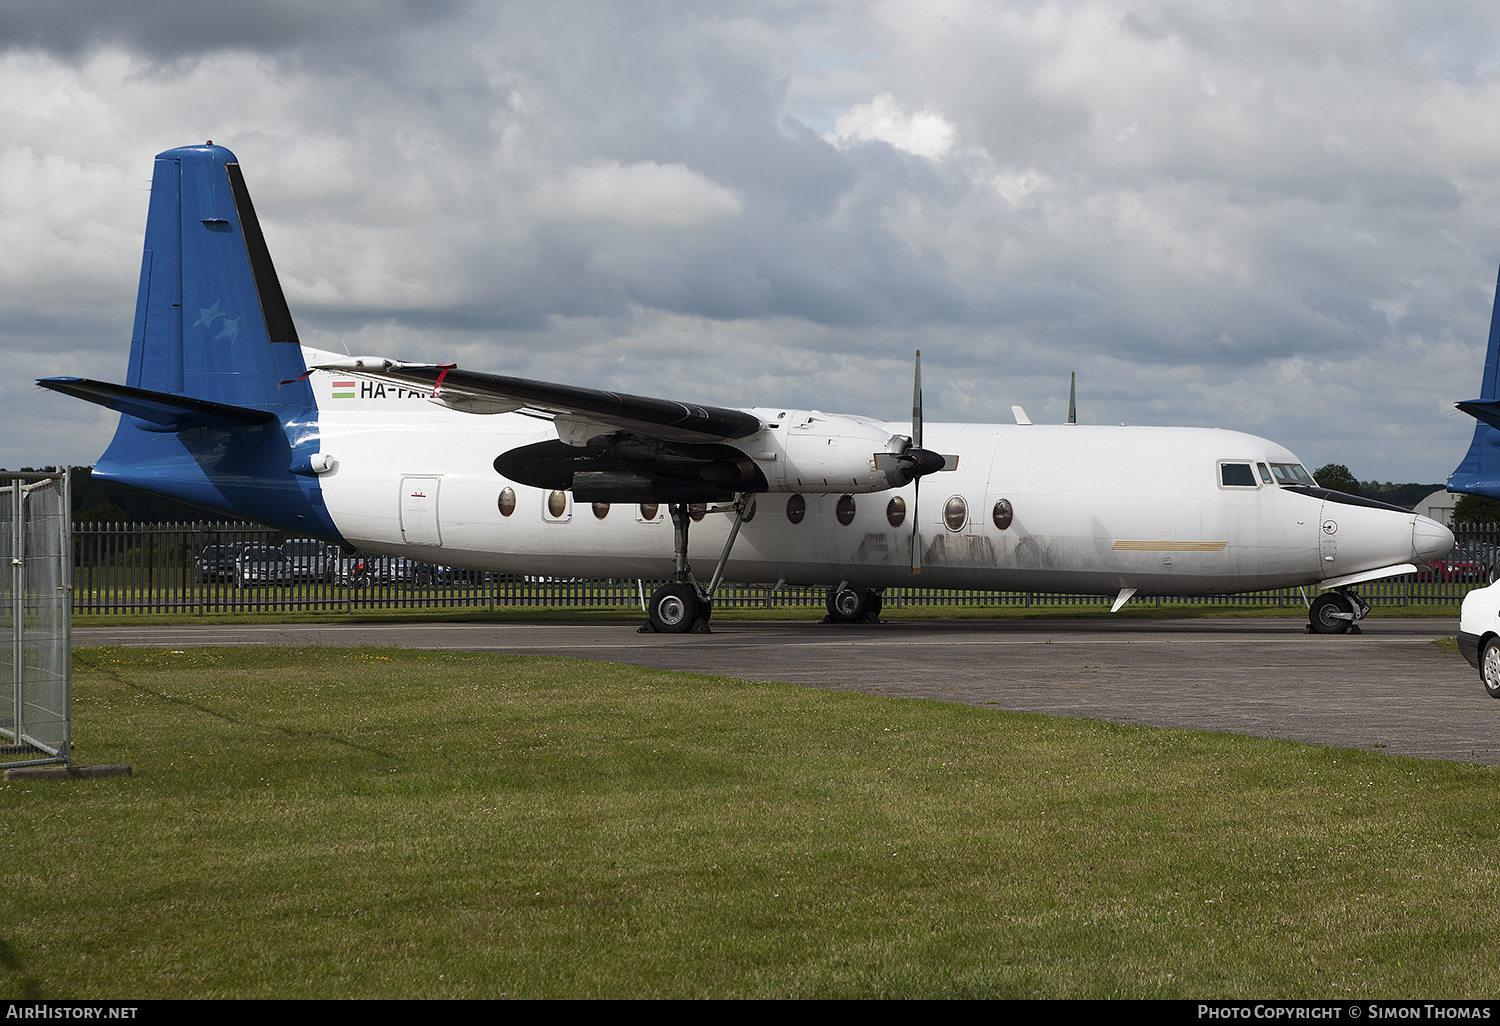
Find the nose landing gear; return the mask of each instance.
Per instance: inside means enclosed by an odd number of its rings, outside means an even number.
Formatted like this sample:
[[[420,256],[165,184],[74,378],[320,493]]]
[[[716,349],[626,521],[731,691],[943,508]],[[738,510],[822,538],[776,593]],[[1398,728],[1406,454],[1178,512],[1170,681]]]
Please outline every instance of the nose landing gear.
[[[1329,634],[1351,633],[1358,634],[1361,630],[1357,622],[1367,616],[1370,608],[1356,593],[1346,588],[1320,594],[1311,604],[1309,610],[1309,623],[1305,629],[1306,633]]]

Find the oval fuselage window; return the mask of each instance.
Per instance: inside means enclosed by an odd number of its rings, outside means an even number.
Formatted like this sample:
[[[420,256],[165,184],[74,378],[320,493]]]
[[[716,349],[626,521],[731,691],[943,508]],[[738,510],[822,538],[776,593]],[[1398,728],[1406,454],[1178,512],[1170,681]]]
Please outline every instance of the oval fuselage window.
[[[803,520],[806,510],[806,502],[803,496],[799,493],[789,497],[786,506],[787,519],[793,524],[798,524]]]

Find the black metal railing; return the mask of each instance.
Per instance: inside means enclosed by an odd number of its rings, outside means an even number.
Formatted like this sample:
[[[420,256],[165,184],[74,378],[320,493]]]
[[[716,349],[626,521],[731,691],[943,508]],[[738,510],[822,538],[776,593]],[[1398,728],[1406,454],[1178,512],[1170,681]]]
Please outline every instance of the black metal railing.
[[[78,613],[183,613],[260,612],[522,607],[639,608],[660,581],[564,579],[474,572],[372,555],[345,556],[330,547],[317,557],[293,557],[283,569],[241,571],[247,561],[241,557],[259,546],[280,547],[287,539],[283,533],[259,526],[226,523],[110,524],[89,522],[74,524],[74,611]],[[1372,606],[1456,605],[1470,589],[1487,584],[1500,572],[1500,525],[1455,528],[1459,546],[1451,555],[1421,568],[1419,573],[1360,585],[1358,591]],[[1094,605],[1111,602],[1114,596],[897,587],[884,589],[886,608],[1065,605]],[[815,607],[824,604],[826,587],[735,584],[722,584],[714,602],[721,607]],[[1219,596],[1133,599],[1132,604],[1189,604],[1304,607],[1313,590],[1290,588]]]

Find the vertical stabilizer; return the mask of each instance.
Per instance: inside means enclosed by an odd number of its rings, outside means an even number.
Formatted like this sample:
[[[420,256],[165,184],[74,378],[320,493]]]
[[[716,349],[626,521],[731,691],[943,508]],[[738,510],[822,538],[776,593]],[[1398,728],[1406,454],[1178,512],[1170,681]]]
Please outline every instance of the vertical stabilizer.
[[[1448,478],[1447,487],[1449,491],[1500,499],[1500,397],[1500,345],[1500,281],[1497,286],[1479,398],[1457,403],[1457,408],[1476,418],[1475,432],[1469,449],[1459,466]]]
[[[169,150],[156,156],[126,387],[73,379],[48,379],[40,384],[120,410],[122,422],[93,475],[155,491],[220,512],[335,541],[340,540],[324,506],[311,458],[319,451],[318,413],[297,334],[235,154],[212,143]]]
[[[156,158],[127,384],[149,390],[262,409],[278,406],[312,407],[314,398],[306,381],[280,387],[280,382],[296,379],[306,370],[295,328],[237,160],[228,149],[210,144],[166,151]]]

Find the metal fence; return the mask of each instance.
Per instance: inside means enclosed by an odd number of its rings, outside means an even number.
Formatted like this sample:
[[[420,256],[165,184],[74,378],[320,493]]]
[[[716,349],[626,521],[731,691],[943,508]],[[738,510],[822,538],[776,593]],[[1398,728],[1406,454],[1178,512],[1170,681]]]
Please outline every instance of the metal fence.
[[[9,767],[70,761],[71,644],[69,587],[71,547],[68,540],[70,501],[68,472],[64,469],[52,474],[7,474],[0,486],[0,636],[10,656],[10,672],[0,677],[0,764]]]
[[[495,609],[507,607],[642,608],[652,589],[664,581],[554,579],[468,572],[376,556],[337,557],[319,569],[242,580],[216,560],[258,546],[281,546],[286,535],[259,526],[218,523],[168,524],[77,524],[73,531],[73,609],[80,613],[190,613],[318,611],[355,611],[367,609]],[[1461,558],[1458,552],[1419,573],[1358,586],[1361,596],[1373,606],[1412,606],[1459,603],[1470,588],[1489,582],[1500,563],[1490,566],[1483,554],[1500,552],[1500,525],[1457,529],[1460,549],[1473,558]],[[1068,605],[1110,604],[1115,596],[899,587],[884,590],[885,608]],[[827,594],[824,587],[726,584],[715,595],[716,607],[821,607]],[[1294,588],[1206,597],[1132,599],[1132,605],[1194,604],[1304,607],[1314,591]]]

